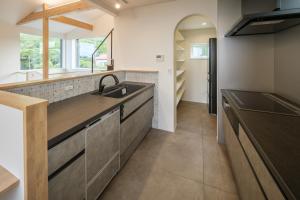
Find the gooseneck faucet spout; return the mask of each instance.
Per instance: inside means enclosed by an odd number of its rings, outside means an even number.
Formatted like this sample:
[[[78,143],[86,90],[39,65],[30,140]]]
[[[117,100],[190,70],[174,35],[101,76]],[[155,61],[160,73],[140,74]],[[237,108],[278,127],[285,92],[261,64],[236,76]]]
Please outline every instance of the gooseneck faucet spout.
[[[103,81],[106,77],[110,77],[109,76],[114,78],[115,84],[116,85],[120,84],[119,83],[119,80],[117,76],[113,74],[106,74],[108,75],[104,75],[100,80],[99,85],[99,93],[102,94],[105,88],[105,85],[103,85]]]

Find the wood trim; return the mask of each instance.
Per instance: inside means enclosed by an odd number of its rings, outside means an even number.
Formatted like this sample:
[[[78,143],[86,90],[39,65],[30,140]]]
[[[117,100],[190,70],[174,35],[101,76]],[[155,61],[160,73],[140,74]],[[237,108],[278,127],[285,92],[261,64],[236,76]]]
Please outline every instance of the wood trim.
[[[47,105],[47,100],[41,99],[36,98],[22,95],[8,92],[4,91],[0,91],[0,104],[14,108],[20,110],[24,111],[27,107],[33,105],[42,103],[46,103]]]
[[[19,181],[16,177],[3,167],[0,165],[0,195],[10,190],[18,185]]]
[[[24,182],[25,188],[25,200],[36,200],[40,199],[47,200],[48,198],[48,166],[47,143],[47,102],[43,102],[26,107],[23,113],[24,119],[24,165],[25,173],[24,171],[25,178]]]
[[[47,4],[43,4],[43,77],[44,79],[48,79],[49,75],[49,19],[46,14],[47,9],[48,11],[48,6]]]
[[[87,3],[83,1],[77,1],[79,2],[75,2],[56,7],[50,8],[47,10],[46,15],[49,17],[55,16],[71,12],[78,10],[83,10],[91,8],[90,4]],[[17,24],[18,25],[26,24],[27,23],[35,20],[42,19],[44,16],[43,10],[38,12],[33,12],[28,15],[19,21]]]
[[[84,29],[92,31],[93,29],[93,25],[77,20],[67,17],[62,16],[58,16],[58,17],[51,18],[51,20],[62,23],[73,26]]]
[[[48,101],[40,99],[17,94],[12,93],[4,91],[0,91],[0,104],[14,108],[23,111],[23,127],[24,140],[23,138],[24,147],[23,151],[24,155],[24,188],[25,200],[36,200],[40,199],[47,200],[48,198],[48,167],[47,144],[48,141],[47,136],[47,109]],[[1,182],[2,184],[2,180],[0,177]]]

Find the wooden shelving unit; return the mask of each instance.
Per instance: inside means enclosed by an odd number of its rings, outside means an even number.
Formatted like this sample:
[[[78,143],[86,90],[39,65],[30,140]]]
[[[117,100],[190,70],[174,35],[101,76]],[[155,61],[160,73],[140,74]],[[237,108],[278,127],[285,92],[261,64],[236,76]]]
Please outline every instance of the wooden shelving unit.
[[[176,42],[175,43],[175,53],[176,77],[176,101],[177,105],[178,105],[182,98],[185,91],[185,68],[184,70],[185,55],[184,57],[185,50],[182,46],[182,43],[185,39],[181,33],[180,31],[176,30],[175,37]]]

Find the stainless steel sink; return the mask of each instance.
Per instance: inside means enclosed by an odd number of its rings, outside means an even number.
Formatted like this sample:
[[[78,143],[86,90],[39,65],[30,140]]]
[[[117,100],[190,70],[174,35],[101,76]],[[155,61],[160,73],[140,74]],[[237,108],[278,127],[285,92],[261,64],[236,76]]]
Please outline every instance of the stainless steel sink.
[[[91,94],[93,95],[98,95],[115,98],[122,98],[127,96],[145,87],[144,85],[131,84],[127,83],[122,83],[115,86],[109,87],[104,90],[102,94],[101,95],[98,91],[93,93]]]

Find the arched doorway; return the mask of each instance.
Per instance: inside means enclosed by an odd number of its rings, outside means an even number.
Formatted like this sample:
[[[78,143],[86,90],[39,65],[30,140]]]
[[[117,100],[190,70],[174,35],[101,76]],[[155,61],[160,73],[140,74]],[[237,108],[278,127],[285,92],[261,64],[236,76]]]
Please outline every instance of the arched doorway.
[[[177,25],[174,32],[174,98],[175,112],[174,117],[175,129],[177,126],[177,110],[183,102],[190,102],[200,104],[207,104],[207,111],[216,114],[217,90],[217,85],[216,62],[217,58],[216,53],[216,41],[217,33],[215,25],[206,17],[199,14],[195,14],[183,18]]]

